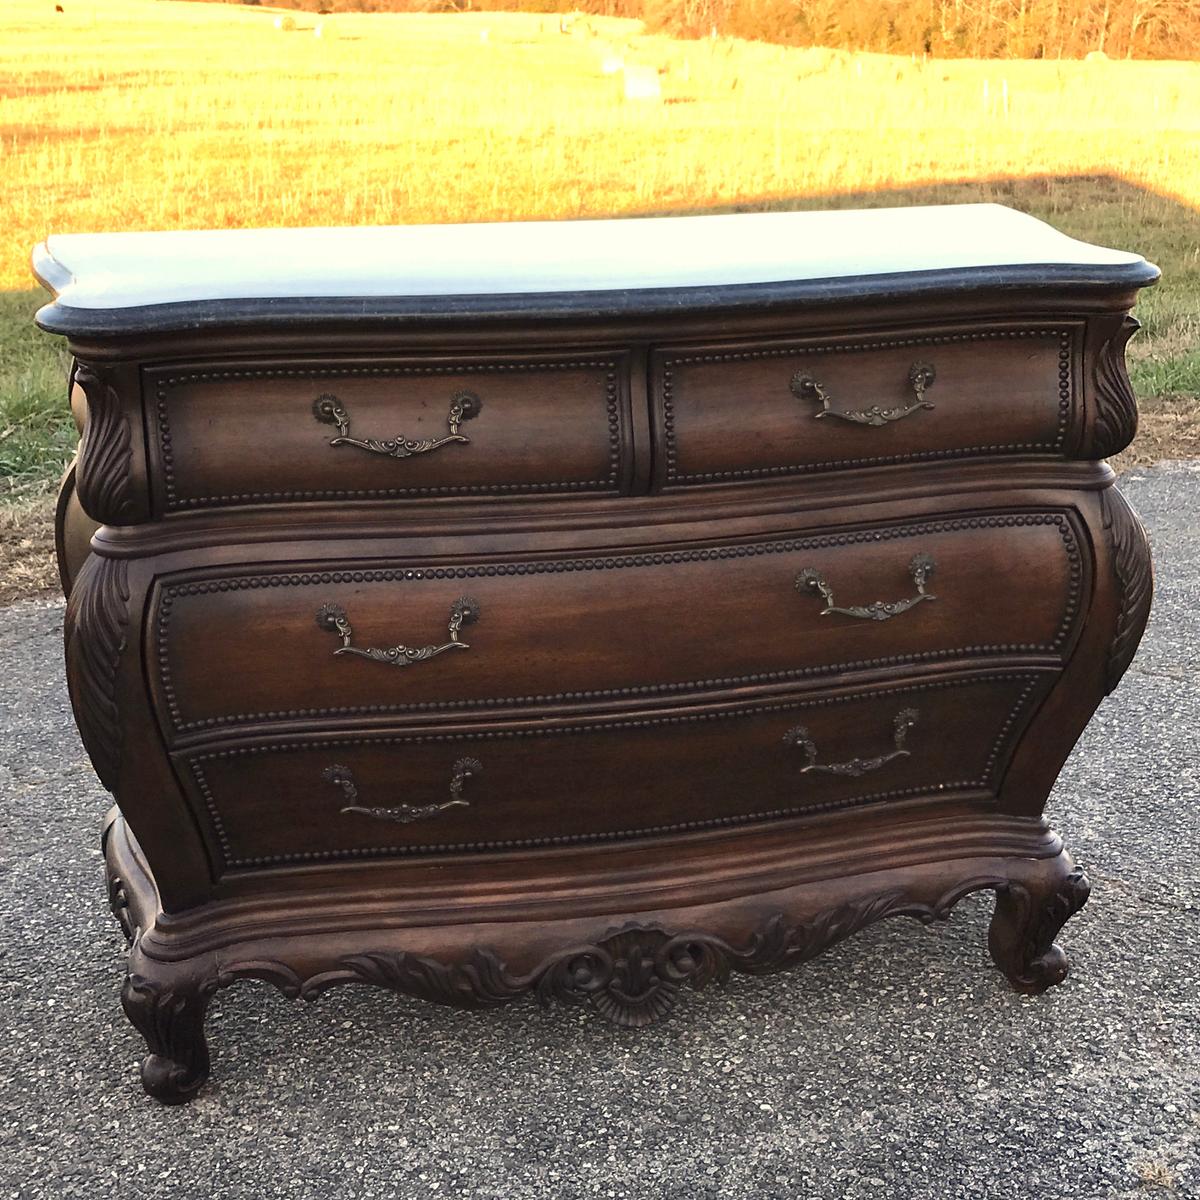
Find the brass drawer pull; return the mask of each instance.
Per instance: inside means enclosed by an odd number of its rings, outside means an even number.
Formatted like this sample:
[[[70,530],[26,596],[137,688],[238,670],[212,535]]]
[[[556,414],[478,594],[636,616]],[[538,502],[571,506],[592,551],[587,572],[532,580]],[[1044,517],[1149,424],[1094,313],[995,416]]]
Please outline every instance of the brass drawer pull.
[[[460,425],[478,415],[483,403],[476,394],[465,390],[455,393],[452,398],[447,418],[448,434],[444,437],[415,440],[407,439],[400,435],[390,439],[354,438],[349,436],[350,420],[346,408],[336,396],[330,393],[323,393],[316,398],[313,408],[316,419],[322,423],[337,426],[338,436],[330,440],[330,446],[351,445],[375,453],[399,459],[406,458],[436,450],[450,443],[469,444],[470,439],[460,432]]]
[[[891,752],[871,758],[855,758],[842,763],[822,764],[817,762],[817,748],[805,726],[796,726],[788,730],[783,739],[786,744],[800,746],[806,757],[806,765],[801,768],[801,773],[822,772],[843,776],[857,777],[876,770],[898,758],[912,756],[906,745],[907,735],[917,722],[919,715],[915,708],[906,708],[897,713],[893,721],[893,732],[894,748]]]
[[[929,554],[918,553],[909,562],[909,571],[917,590],[916,595],[892,602],[876,601],[864,606],[836,606],[831,586],[816,568],[806,567],[795,576],[795,586],[798,591],[810,590],[819,593],[825,605],[820,615],[841,614],[856,618],[883,621],[907,611],[922,602],[935,600],[936,596],[926,592],[926,586],[935,569],[935,562]]]
[[[335,603],[326,603],[316,612],[316,622],[319,628],[332,632],[341,637],[343,646],[334,651],[335,655],[349,654],[363,657],[373,661],[400,667],[427,660],[446,651],[455,649],[468,650],[470,645],[460,640],[460,629],[477,621],[481,611],[478,603],[470,597],[464,596],[456,600],[451,609],[448,625],[449,641],[439,644],[412,647],[401,644],[386,649],[362,648],[351,645],[352,629],[344,607]]]
[[[482,764],[476,758],[464,757],[454,763],[449,787],[450,799],[443,802],[424,805],[403,804],[393,807],[370,807],[357,805],[358,789],[350,769],[337,763],[322,770],[322,778],[341,789],[346,803],[340,810],[342,814],[353,813],[405,824],[428,818],[454,806],[471,806],[462,794],[466,780],[482,771]]]
[[[933,385],[936,375],[933,365],[918,362],[911,365],[908,375],[908,381],[913,391],[913,399],[903,405],[885,408],[879,405],[859,410],[838,410],[831,407],[832,397],[825,387],[809,374],[802,371],[795,372],[790,382],[790,390],[798,399],[821,402],[822,409],[814,414],[815,418],[834,417],[854,423],[872,426],[881,426],[901,419],[921,409],[932,409],[936,406],[925,397],[926,390]]]

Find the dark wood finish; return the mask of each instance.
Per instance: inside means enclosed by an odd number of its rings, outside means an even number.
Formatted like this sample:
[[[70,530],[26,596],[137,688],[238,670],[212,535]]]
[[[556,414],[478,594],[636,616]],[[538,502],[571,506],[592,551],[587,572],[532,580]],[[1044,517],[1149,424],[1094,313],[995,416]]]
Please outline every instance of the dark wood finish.
[[[56,503],[55,526],[56,553],[60,583],[64,595],[69,597],[74,581],[90,553],[90,541],[100,526],[83,511],[75,489],[76,462],[72,460],[61,478]]]
[[[795,966],[871,922],[895,915],[941,920],[970,891],[997,893],[990,952],[1015,988],[1038,992],[1066,976],[1056,933],[1087,896],[1087,882],[1040,815],[1057,772],[1098,703],[1129,665],[1148,615],[1152,582],[1145,536],[1100,459],[1132,438],[1137,418],[1122,359],[1135,278],[1097,270],[1086,279],[1008,280],[1008,286],[790,295],[646,308],[564,306],[545,318],[447,313],[283,321],[226,315],[208,334],[172,325],[75,329],[75,398],[88,408],[79,462],[60,507],[69,687],[85,747],[119,805],[104,827],[110,903],[132,943],[123,1006],[149,1047],[142,1082],[164,1102],[190,1099],[208,1074],[204,1011],[217,989],[250,977],[307,1000],[340,983],[367,982],[443,1003],[481,1009],[521,998],[583,1004],[634,1027],[668,1014],[688,987]],[[484,402],[459,442],[400,458],[345,444],[312,411],[319,394],[337,394],[356,438],[443,437],[450,396],[466,389]],[[846,411],[910,408],[913,363],[936,368],[926,407],[871,424],[829,415],[792,377],[807,372]],[[343,613],[350,649],[432,648],[405,666],[344,652],[329,606]],[[465,596],[477,618],[450,634],[450,613]],[[103,521],[82,563],[79,529]]]

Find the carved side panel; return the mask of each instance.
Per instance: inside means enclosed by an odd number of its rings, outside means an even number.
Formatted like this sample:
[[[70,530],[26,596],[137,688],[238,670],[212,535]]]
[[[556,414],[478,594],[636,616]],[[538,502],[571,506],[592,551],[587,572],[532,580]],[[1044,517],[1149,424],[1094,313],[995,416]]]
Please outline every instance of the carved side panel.
[[[144,504],[135,485],[133,435],[110,369],[77,361],[72,379],[83,391],[87,400],[87,420],[80,445],[76,478],[76,492],[85,512],[97,522],[116,525],[133,523],[146,516]]]
[[[103,787],[115,793],[119,778],[121,754],[121,732],[117,701],[117,676],[120,658],[127,645],[129,587],[127,563],[123,560],[91,556],[85,564],[73,588],[67,612],[65,630],[68,682],[72,703],[81,738]]]
[[[1126,368],[1124,348],[1141,325],[1133,316],[1127,316],[1103,345],[1098,355],[1093,374],[1095,412],[1085,457],[1100,459],[1116,454],[1131,443],[1137,431],[1138,419],[1136,401]]]
[[[1133,659],[1149,616],[1153,590],[1153,573],[1148,542],[1143,526],[1123,496],[1114,488],[1110,488],[1101,495],[1103,524],[1108,542],[1118,589],[1118,617],[1106,664],[1105,693],[1110,693],[1117,685]]]

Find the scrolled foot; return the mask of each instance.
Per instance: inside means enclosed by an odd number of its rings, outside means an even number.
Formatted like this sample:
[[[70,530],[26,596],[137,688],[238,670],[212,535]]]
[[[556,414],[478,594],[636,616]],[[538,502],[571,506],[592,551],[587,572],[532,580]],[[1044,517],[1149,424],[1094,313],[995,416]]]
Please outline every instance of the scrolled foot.
[[[129,1019],[142,1035],[150,1052],[141,1064],[141,1079],[146,1092],[163,1103],[182,1104],[192,1099],[208,1077],[210,1064],[203,1026],[211,991],[203,988],[166,986],[131,973],[125,981],[121,997],[123,1007]]]
[[[989,934],[989,947],[994,961],[1017,991],[1028,994],[1038,994],[1062,982],[1067,977],[1069,964],[1066,954],[1054,940],[1068,919],[1084,906],[1090,893],[1090,885],[1085,873],[1064,856],[1052,862],[1052,870],[1011,882],[997,890],[996,907]]]

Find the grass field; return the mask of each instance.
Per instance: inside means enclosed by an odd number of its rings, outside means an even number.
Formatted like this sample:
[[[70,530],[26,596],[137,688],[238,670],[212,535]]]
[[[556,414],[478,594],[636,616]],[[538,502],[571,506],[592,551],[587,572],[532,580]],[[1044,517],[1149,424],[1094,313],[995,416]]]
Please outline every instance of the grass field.
[[[1163,267],[1167,278],[1138,308],[1147,329],[1134,345],[1135,381],[1149,415],[1139,454],[1200,452],[1200,63],[920,61],[722,40],[687,42],[641,35],[637,23],[597,19],[562,35],[557,16],[513,14],[304,16],[282,32],[271,9],[155,0],[60,0],[5,0],[0,6],[0,400],[0,490],[27,497],[56,477],[72,444],[63,401],[61,349],[31,329],[29,317],[41,299],[28,278],[28,250],[48,232],[270,225],[359,224],[636,214],[722,209],[852,206],[996,198],[1048,219],[1073,235],[1143,252]],[[608,61],[657,68],[662,101],[628,101]]]

